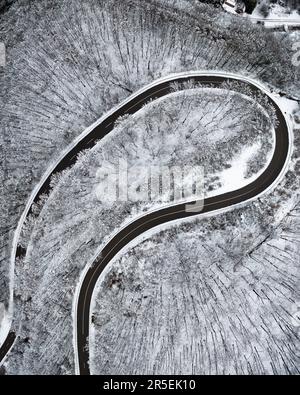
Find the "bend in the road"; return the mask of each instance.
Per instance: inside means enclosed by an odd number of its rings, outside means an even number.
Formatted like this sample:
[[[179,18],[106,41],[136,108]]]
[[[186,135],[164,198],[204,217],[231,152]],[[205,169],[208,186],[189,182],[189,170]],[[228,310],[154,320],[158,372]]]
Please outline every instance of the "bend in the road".
[[[30,213],[34,203],[38,201],[42,194],[49,193],[51,177],[75,163],[78,153],[85,149],[93,147],[97,141],[113,130],[115,121],[121,116],[134,113],[150,100],[161,97],[169,93],[173,82],[185,82],[192,79],[202,83],[210,83],[217,86],[222,82],[228,80],[240,81],[254,90],[266,93],[265,88],[249,78],[227,73],[209,72],[188,72],[164,78],[149,85],[130,97],[122,104],[98,121],[78,138],[56,164],[47,171],[30,198],[19,222],[15,235],[12,257],[12,268],[16,257],[23,258],[26,254],[26,249],[18,247],[19,234],[26,219]],[[196,214],[187,214],[182,205],[176,205],[149,214],[131,224],[131,228],[126,228],[116,235],[107,245],[106,263],[97,262],[97,270],[93,275],[93,282],[89,282],[89,288],[88,299],[92,296],[93,288],[104,267],[109,263],[115,254],[133,239],[145,231],[162,223]],[[281,133],[281,137],[285,136],[281,142],[281,149],[278,149],[279,143],[276,144],[274,155],[278,159],[277,166],[273,160],[274,172],[269,173],[268,168],[258,180],[264,181],[259,189],[257,185],[247,190],[242,190],[234,197],[227,194],[222,195],[221,201],[211,200],[206,199],[203,213],[223,207],[225,203],[230,206],[246,200],[267,189],[279,176],[286,161],[289,148],[288,128],[283,114],[275,101],[268,95],[275,107],[277,114],[281,120],[281,125],[286,125],[285,133]],[[0,350],[0,364],[12,346],[16,337],[15,332],[10,332]],[[89,322],[89,305],[83,304],[85,312],[82,316],[81,328]],[[77,336],[78,343],[80,349],[84,348],[89,328],[85,328],[85,332],[79,341]],[[79,365],[83,366],[82,373],[89,373],[87,361],[83,353],[79,353],[83,358]],[[85,278],[90,275],[90,266],[81,284],[85,285]],[[80,304],[78,300],[77,316],[80,316]],[[276,140],[280,142],[280,134]],[[81,286],[79,301],[83,287]],[[85,335],[84,343],[82,340]],[[264,174],[264,180],[261,178]]]

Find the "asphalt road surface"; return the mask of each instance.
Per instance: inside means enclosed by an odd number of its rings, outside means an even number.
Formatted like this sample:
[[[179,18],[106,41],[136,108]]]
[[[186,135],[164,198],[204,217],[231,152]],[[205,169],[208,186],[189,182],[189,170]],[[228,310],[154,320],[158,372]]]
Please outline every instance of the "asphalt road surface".
[[[199,213],[187,212],[185,204],[179,204],[150,213],[138,219],[119,232],[104,248],[94,263],[86,273],[80,288],[77,307],[77,337],[78,361],[80,374],[86,375],[90,374],[89,365],[89,351],[87,341],[89,336],[90,318],[90,307],[92,294],[97,281],[106,266],[112,259],[125,245],[144,232],[158,225],[174,220],[199,215]],[[77,156],[82,150],[93,147],[97,141],[113,130],[114,124],[119,117],[137,112],[149,101],[166,95],[172,91],[172,82],[187,82],[191,80],[201,83],[208,83],[214,87],[218,87],[222,82],[236,80],[230,77],[212,75],[206,76],[200,74],[186,77],[176,77],[171,81],[162,82],[157,85],[151,87],[119,108],[98,125],[73,148],[67,154],[57,165],[49,176],[44,182],[35,196],[31,206],[38,201],[41,195],[50,192],[50,182],[53,175],[64,170],[76,162]],[[276,109],[278,124],[276,131],[276,144],[274,154],[270,164],[263,174],[255,181],[241,189],[204,200],[204,205],[201,214],[234,205],[254,197],[262,192],[272,184],[279,175],[285,163],[288,154],[289,144],[288,128],[284,116],[276,103],[269,99]],[[17,335],[11,331],[0,349],[0,363],[12,346]],[[26,249],[18,247],[16,251],[16,258],[23,258],[26,254]],[[259,88],[240,79],[241,84],[251,88],[255,92],[262,92]],[[26,216],[32,212],[30,208]],[[194,204],[197,202],[188,202]]]

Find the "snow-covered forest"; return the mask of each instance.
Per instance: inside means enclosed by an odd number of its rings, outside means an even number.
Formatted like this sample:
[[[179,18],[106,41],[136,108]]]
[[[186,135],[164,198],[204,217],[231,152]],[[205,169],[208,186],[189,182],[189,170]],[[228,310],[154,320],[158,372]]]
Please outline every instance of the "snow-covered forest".
[[[22,317],[23,327],[20,333],[21,338],[31,340],[21,345],[23,357],[16,351],[18,367],[16,372],[57,373],[72,366],[72,330],[71,311],[75,287],[82,269],[91,259],[97,249],[104,244],[111,234],[131,219],[153,207],[161,207],[161,203],[151,195],[151,201],[114,201],[113,196],[99,195],[98,185],[101,181],[97,177],[99,167],[113,165],[117,168],[119,159],[126,160],[130,168],[143,168],[155,165],[168,167],[188,165],[204,167],[208,195],[212,190],[218,194],[218,188],[232,190],[250,182],[249,175],[253,177],[264,168],[273,148],[272,107],[270,116],[256,99],[232,91],[230,83],[219,89],[196,86],[174,86],[174,92],[164,98],[153,101],[134,115],[120,120],[117,127],[92,149],[81,154],[76,165],[53,180],[53,189],[48,199],[44,201],[42,211],[37,208],[25,225],[21,245],[28,248],[25,262],[19,262],[15,269],[15,274],[18,280],[15,286],[16,299],[25,307]],[[250,149],[250,155],[246,155],[245,163],[240,159],[235,169],[235,179],[226,178],[226,172],[231,171],[231,163]],[[57,345],[44,354],[44,344],[50,342]],[[127,182],[136,186],[136,178]],[[66,348],[70,351],[69,358],[65,356]],[[232,186],[230,182],[236,182],[241,185]],[[238,169],[242,172],[239,179]],[[53,329],[59,327],[59,332]]]
[[[3,202],[0,225],[1,229],[1,293],[0,300],[6,304],[8,295],[8,254],[11,248],[12,234],[29,195],[46,168],[77,135],[106,111],[141,86],[154,79],[172,72],[196,69],[220,69],[253,76],[282,90],[295,95],[299,86],[299,69],[289,65],[290,44],[287,37],[278,39],[270,33],[247,22],[234,20],[228,15],[208,5],[192,1],[147,1],[93,0],[79,2],[74,0],[29,2],[20,0],[8,6],[6,12],[0,15],[0,41],[5,42],[7,51],[7,66],[0,70],[1,98],[3,104],[0,109],[1,123],[1,195]]]
[[[13,234],[29,196],[47,168],[83,130],[131,94],[156,79],[177,72],[196,70],[218,70],[252,77],[284,96],[300,99],[300,68],[292,65],[293,45],[299,38],[299,33],[273,33],[242,18],[238,19],[206,1],[182,0],[35,0],[0,1],[0,40],[6,46],[6,67],[0,67],[0,327],[8,308],[10,276],[10,258]],[[92,342],[94,372],[136,373],[159,372],[158,363],[166,374],[175,365],[176,372],[263,373],[297,373],[297,362],[294,355],[295,331],[288,320],[298,296],[296,292],[299,214],[299,132],[295,129],[292,160],[284,179],[276,190],[246,207],[219,216],[188,222],[151,238],[114,262],[105,278],[101,279],[94,314],[94,336]],[[147,163],[180,164],[199,164],[205,168],[207,193],[214,194],[255,178],[267,164],[273,149],[274,112],[261,98],[242,94],[244,89],[224,84],[221,89],[199,86],[174,86],[174,92],[167,97],[148,104],[137,114],[120,120],[113,132],[91,150],[82,152],[74,166],[53,179],[51,195],[43,197],[24,227],[20,244],[28,247],[25,260],[17,261],[14,274],[14,318],[20,323],[19,338],[6,360],[4,370],[8,373],[42,373],[61,374],[74,372],[73,329],[72,309],[74,293],[81,272],[96,251],[114,231],[133,217],[154,207],[153,202],[115,204],[112,211],[95,194],[98,184],[97,171],[104,161],[111,164],[125,158],[134,166]],[[126,361],[108,340],[110,330],[117,339],[121,350],[135,338],[144,337],[139,346],[157,358],[144,363],[138,350],[133,348]],[[156,315],[156,296],[161,301],[165,316]],[[169,272],[165,272],[168,248],[173,253]],[[126,300],[133,298],[133,306],[119,305],[122,294]],[[174,295],[178,306],[174,311],[167,303]],[[104,351],[108,356],[109,366],[101,363]],[[131,314],[134,306],[142,306],[137,315]],[[293,121],[300,123],[299,107]],[[117,276],[116,286],[111,287],[111,278]],[[200,311],[191,318],[194,305]],[[115,316],[99,306],[102,302]],[[167,321],[175,323],[170,333]],[[189,254],[184,257],[183,250],[188,245]],[[156,279],[161,279],[163,286],[161,291]],[[201,280],[202,291],[194,286]],[[220,335],[225,327],[226,341]],[[259,330],[252,322],[260,322]],[[119,330],[124,321],[124,333]],[[190,269],[187,276],[182,268]],[[156,280],[149,285],[150,276]],[[252,347],[246,338],[253,339]],[[215,321],[207,321],[210,314]],[[196,359],[191,361],[191,350]]]

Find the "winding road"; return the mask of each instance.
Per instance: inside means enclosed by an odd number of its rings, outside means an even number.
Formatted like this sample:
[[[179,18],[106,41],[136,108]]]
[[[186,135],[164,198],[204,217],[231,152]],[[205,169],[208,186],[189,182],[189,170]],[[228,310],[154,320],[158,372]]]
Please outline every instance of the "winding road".
[[[201,213],[186,210],[186,203],[197,204],[197,202],[188,202],[161,209],[147,214],[137,219],[119,231],[105,246],[99,253],[94,261],[89,265],[79,286],[76,304],[76,322],[74,326],[76,348],[75,352],[76,368],[77,372],[83,375],[90,375],[89,364],[89,351],[88,344],[90,321],[90,307],[93,292],[98,279],[105,268],[122,248],[145,231],[167,222],[227,208],[253,199],[264,192],[279,179],[287,162],[289,151],[289,128],[283,113],[274,99],[261,87],[253,81],[241,76],[215,72],[207,73],[192,72],[166,78],[151,84],[127,99],[117,108],[101,119],[82,135],[64,155],[55,166],[50,168],[34,191],[20,220],[15,236],[12,258],[13,262],[17,258],[23,258],[26,254],[26,249],[18,248],[18,238],[25,220],[31,212],[33,203],[37,202],[42,194],[50,192],[50,180],[53,175],[64,170],[76,162],[77,154],[85,149],[93,147],[99,140],[113,130],[114,124],[119,117],[137,112],[149,101],[165,96],[172,91],[172,83],[176,82],[180,83],[192,80],[196,82],[210,85],[217,88],[220,84],[226,81],[238,81],[256,93],[264,93],[275,108],[278,122],[275,132],[276,142],[272,159],[268,167],[255,181],[240,189],[205,199]],[[0,364],[12,346],[16,337],[15,333],[11,331],[0,349]]]

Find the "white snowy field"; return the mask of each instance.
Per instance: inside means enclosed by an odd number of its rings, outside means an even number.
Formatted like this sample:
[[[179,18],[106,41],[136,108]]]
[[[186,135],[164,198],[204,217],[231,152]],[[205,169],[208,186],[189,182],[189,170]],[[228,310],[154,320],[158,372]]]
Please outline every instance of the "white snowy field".
[[[72,326],[72,306],[75,288],[82,270],[97,250],[118,229],[136,216],[152,208],[161,207],[165,204],[158,200],[144,201],[107,202],[106,190],[99,194],[98,170],[104,165],[118,165],[120,159],[126,160],[130,168],[141,168],[153,165],[174,166],[204,166],[208,193],[218,194],[218,189],[230,189],[236,186],[226,175],[233,165],[238,165],[243,172],[235,170],[242,184],[247,183],[265,167],[273,151],[274,125],[272,108],[263,108],[259,97],[249,97],[231,90],[226,83],[227,89],[215,89],[200,86],[182,90],[177,85],[174,92],[162,99],[154,100],[134,115],[120,120],[114,130],[90,150],[83,152],[74,166],[55,180],[53,190],[38,215],[30,219],[23,233],[22,244],[28,247],[25,261],[17,264],[15,270],[16,277],[15,292],[24,306],[21,329],[19,333],[21,341],[11,350],[6,367],[9,373],[23,373],[56,374],[73,371]],[[138,188],[137,179],[128,182]],[[45,344],[53,345],[45,353]],[[241,167],[241,157],[246,160]],[[23,338],[31,341],[22,342]]]

